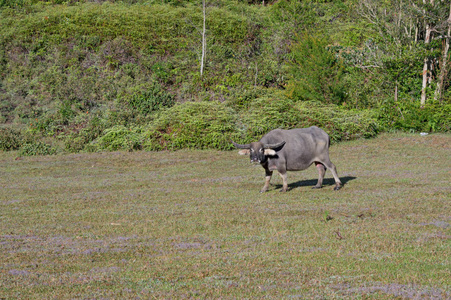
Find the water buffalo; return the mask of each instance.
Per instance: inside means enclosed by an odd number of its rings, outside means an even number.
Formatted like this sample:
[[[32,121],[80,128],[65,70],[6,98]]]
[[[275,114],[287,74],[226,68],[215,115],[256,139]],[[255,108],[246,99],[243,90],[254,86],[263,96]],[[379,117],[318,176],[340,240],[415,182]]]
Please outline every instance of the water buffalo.
[[[335,165],[330,161],[329,156],[330,137],[326,132],[315,126],[307,128],[301,128],[288,130],[276,129],[271,131],[262,137],[259,141],[244,145],[236,143],[232,141],[235,147],[240,148],[239,154],[244,155],[249,154],[251,162],[259,162],[265,170],[266,176],[266,180],[264,185],[260,192],[264,192],[268,189],[273,171],[277,170],[283,181],[283,185],[281,192],[287,192],[287,171],[297,171],[307,169],[311,164],[315,163],[319,173],[318,183],[312,188],[321,188],[326,169],[330,169],[335,180],[336,184],[333,190],[338,190],[343,186],[338,176]]]

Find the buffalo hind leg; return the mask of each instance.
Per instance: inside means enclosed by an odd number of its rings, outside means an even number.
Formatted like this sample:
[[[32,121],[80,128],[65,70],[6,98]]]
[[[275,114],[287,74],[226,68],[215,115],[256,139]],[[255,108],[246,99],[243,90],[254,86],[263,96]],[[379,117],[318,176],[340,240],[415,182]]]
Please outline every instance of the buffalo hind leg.
[[[281,176],[283,182],[283,186],[281,190],[279,191],[282,192],[286,192],[288,187],[287,179],[287,175],[286,171],[285,173],[280,173],[279,171],[279,175]]]
[[[326,170],[325,166],[321,163],[319,162],[315,162],[316,167],[319,173],[319,176],[317,184],[312,188],[315,189],[320,189],[322,186],[323,181]]]
[[[328,170],[329,168],[333,176],[336,183],[334,190],[339,190],[342,186],[342,184],[338,176],[336,168],[334,164],[329,160],[328,161],[322,162]]]
[[[269,186],[270,182],[273,172],[274,171],[270,171],[265,169],[266,176],[265,179],[265,183],[263,187],[260,191],[260,193],[262,193],[266,192]]]

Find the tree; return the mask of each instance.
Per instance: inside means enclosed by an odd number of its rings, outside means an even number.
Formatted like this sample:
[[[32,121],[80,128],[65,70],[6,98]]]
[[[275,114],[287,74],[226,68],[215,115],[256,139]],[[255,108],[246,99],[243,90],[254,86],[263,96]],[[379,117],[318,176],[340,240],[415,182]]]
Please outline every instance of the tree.
[[[326,103],[342,104],[346,98],[345,88],[343,82],[343,75],[344,69],[340,59],[330,50],[330,44],[326,38],[321,38],[311,35],[305,34],[299,38],[298,42],[292,45],[291,50],[290,57],[287,69],[289,76],[288,84],[286,89],[288,97],[297,100],[314,100]]]
[[[426,92],[427,88],[432,82],[434,69],[438,64],[440,52],[432,53],[434,49],[427,46],[434,40],[440,41],[439,40],[444,39],[445,41],[442,53],[447,52],[446,47],[446,40],[445,35],[446,31],[449,27],[447,20],[447,11],[445,7],[445,1],[441,0],[440,1],[432,0],[423,0],[422,3],[418,4],[411,0],[413,10],[420,19],[424,21],[424,41],[425,47],[432,54],[426,53],[424,60],[423,70],[422,74],[423,78],[422,83],[421,104],[423,107],[426,103],[427,94]],[[436,98],[439,91],[436,90],[434,98]],[[445,63],[446,68],[446,58],[441,58]],[[443,75],[445,70],[442,68],[441,72]],[[440,88],[440,83],[438,87]]]
[[[437,51],[438,41],[445,38],[445,33],[449,26],[447,20],[447,9],[444,7],[450,3],[442,0],[362,0],[359,6],[359,12],[368,22],[374,26],[375,30],[379,33],[380,45],[386,56],[398,60],[398,56],[408,48],[423,48],[421,62],[423,66],[422,71],[422,81],[420,103],[424,106],[427,96],[427,89],[432,82],[437,68],[440,67],[440,76],[444,78],[443,61],[446,68],[446,59],[442,57],[442,65],[438,66],[440,51]],[[446,42],[442,52],[446,52]],[[439,89],[443,86],[439,84]]]
[[[428,83],[431,79],[429,71],[430,58],[427,55],[424,59],[423,71],[422,74],[423,78],[422,83],[421,98],[420,102],[422,106],[424,106],[426,102],[426,90]],[[425,34],[424,41],[425,45],[429,44],[431,40],[431,36],[433,27],[431,23],[426,20],[425,25]],[[430,0],[431,5],[434,5],[434,0]],[[423,3],[426,4],[426,0],[423,0]],[[425,14],[426,16],[426,10],[424,10]]]
[[[202,78],[203,76],[204,64],[206,52],[206,5],[205,0],[202,0],[203,15],[203,19],[202,38],[202,48],[201,61],[200,74]]]
[[[447,33],[444,39],[443,46],[442,62],[440,68],[440,74],[438,78],[436,90],[434,96],[434,100],[441,100],[442,92],[443,87],[446,75],[447,62],[449,47],[450,47],[451,25],[451,2],[450,4],[450,9],[449,18],[447,19],[448,27]]]

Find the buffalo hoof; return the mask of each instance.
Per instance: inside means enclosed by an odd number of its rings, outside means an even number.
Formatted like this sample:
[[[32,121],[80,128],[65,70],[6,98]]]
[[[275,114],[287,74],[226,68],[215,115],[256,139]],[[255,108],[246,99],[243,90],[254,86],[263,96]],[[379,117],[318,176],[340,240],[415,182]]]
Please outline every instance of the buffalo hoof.
[[[312,189],[320,189],[323,187],[321,186],[313,186]]]
[[[335,191],[337,191],[341,189],[343,187],[340,185],[336,185],[334,188]]]

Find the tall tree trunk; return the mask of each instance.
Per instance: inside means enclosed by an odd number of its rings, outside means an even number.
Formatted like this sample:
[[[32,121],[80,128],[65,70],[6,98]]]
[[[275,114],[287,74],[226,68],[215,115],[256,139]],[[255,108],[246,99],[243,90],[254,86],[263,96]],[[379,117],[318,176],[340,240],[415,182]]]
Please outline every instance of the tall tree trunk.
[[[424,60],[423,73],[422,72],[423,78],[422,84],[421,101],[421,106],[424,106],[426,101],[426,88],[427,88],[429,72],[428,71],[429,59],[427,56]],[[429,44],[431,36],[431,28],[429,24],[427,24],[426,27],[425,44]]]
[[[426,90],[427,86],[431,79],[430,77],[429,79],[430,73],[428,67],[430,63],[429,59],[427,56],[424,61],[423,72],[423,81],[422,85],[421,102],[421,106],[424,106],[426,101]],[[426,23],[425,44],[429,44],[431,39],[432,29],[433,29],[431,25],[432,24]],[[430,4],[434,7],[434,0],[430,0]],[[426,3],[427,0],[423,0],[423,3]],[[426,10],[424,13],[425,13],[426,16]]]
[[[202,78],[203,76],[204,64],[206,52],[206,7],[205,0],[202,0],[203,12],[203,21],[202,40],[202,50],[201,61],[200,74]]]
[[[434,97],[434,100],[439,100],[441,101],[442,94],[442,90],[445,78],[446,73],[447,61],[448,53],[450,45],[451,25],[451,3],[450,5],[450,13],[449,17],[447,21],[448,23],[448,28],[447,35],[444,40],[444,47],[442,59],[442,63],[440,67],[440,72]]]

